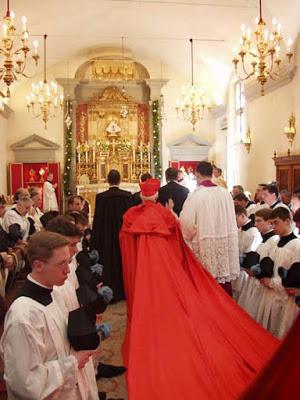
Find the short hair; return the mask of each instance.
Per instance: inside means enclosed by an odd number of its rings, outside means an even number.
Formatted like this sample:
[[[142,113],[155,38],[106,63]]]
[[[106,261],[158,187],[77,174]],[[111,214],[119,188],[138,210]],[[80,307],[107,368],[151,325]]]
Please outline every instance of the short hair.
[[[18,201],[20,197],[25,195],[29,196],[29,191],[27,189],[23,188],[18,188],[15,193],[14,196],[14,201],[16,202]]]
[[[1,194],[0,199],[0,204],[5,205],[6,204],[6,200],[3,194],[2,196]]]
[[[167,168],[165,172],[165,177],[167,181],[172,180],[177,180],[178,176],[178,170],[174,168],[170,167],[171,168]]]
[[[258,186],[265,187],[268,185],[265,183],[261,183],[259,184],[258,185]]]
[[[207,177],[211,177],[213,172],[213,167],[211,163],[206,161],[200,161],[196,168],[196,171],[201,175]]]
[[[40,221],[43,227],[45,228],[49,221],[53,219],[59,215],[59,212],[55,210],[53,210],[45,213],[40,217]]]
[[[16,203],[31,203],[31,204],[33,203],[29,194],[30,193],[23,193],[18,196],[18,200],[16,200]]]
[[[277,198],[279,195],[279,190],[277,184],[271,183],[272,184],[268,184],[262,189],[267,191],[271,194],[275,194]]]
[[[300,188],[298,185],[297,189],[296,187],[293,194],[300,193]]]
[[[58,233],[64,236],[71,237],[81,237],[82,235],[81,231],[79,229],[72,220],[72,218],[70,221],[70,217],[60,215],[49,221],[45,228],[48,231]]]
[[[111,185],[118,185],[121,181],[121,177],[119,171],[113,169],[109,171],[107,178],[108,183]]]
[[[266,221],[268,221],[269,220],[273,210],[269,208],[263,208],[255,212],[255,217],[260,217]]]
[[[66,216],[68,216],[72,217],[75,223],[75,224],[88,225],[89,223],[89,222],[88,218],[86,214],[82,212],[71,211],[67,213]]]
[[[244,201],[249,202],[249,198],[243,193],[238,193],[238,194],[234,196],[233,200],[242,201]]]
[[[299,222],[300,220],[300,209],[298,209],[295,213],[293,217],[294,222]]]
[[[239,205],[235,205],[235,212],[236,216],[243,215],[247,216],[247,210],[243,207]]]
[[[273,208],[271,215],[270,214],[270,219],[274,219],[278,218],[284,221],[288,219],[291,219],[291,215],[289,210],[287,208],[283,207],[278,207],[274,209]]]
[[[240,190],[241,193],[244,193],[244,190],[243,186],[239,185],[235,185],[234,184],[233,189],[235,188],[239,190]]]
[[[79,199],[81,202],[84,201],[82,197],[78,195],[73,195],[69,196],[67,201],[68,205],[69,206],[74,203],[75,199]]]
[[[293,196],[292,195],[291,192],[286,189],[282,189],[280,192],[280,194],[283,194],[289,197]]]
[[[37,260],[45,262],[51,258],[55,249],[69,245],[69,240],[57,233],[45,231],[41,231],[33,234],[30,238],[28,242],[27,257],[31,266],[35,260]]]
[[[141,182],[145,182],[149,179],[152,179],[152,175],[149,173],[143,173],[145,174],[141,174],[140,179]]]
[[[31,187],[29,188],[29,192],[30,198],[36,197],[34,196],[41,194],[41,189],[37,187]]]

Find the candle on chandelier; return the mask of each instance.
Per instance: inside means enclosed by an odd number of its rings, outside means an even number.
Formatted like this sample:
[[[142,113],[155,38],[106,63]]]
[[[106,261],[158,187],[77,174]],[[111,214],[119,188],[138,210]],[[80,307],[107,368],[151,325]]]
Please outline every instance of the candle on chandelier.
[[[37,55],[38,53],[38,42],[36,39],[33,43],[34,49],[34,54]]]

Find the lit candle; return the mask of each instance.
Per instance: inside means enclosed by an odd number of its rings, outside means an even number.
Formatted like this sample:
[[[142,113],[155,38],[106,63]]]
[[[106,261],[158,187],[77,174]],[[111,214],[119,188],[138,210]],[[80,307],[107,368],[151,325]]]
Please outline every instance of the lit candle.
[[[38,54],[38,41],[36,39],[33,43],[35,56],[36,55]]]
[[[26,31],[26,26],[27,20],[26,16],[24,16],[22,17],[23,31]]]
[[[141,166],[142,168],[143,156],[143,150],[142,149],[143,143],[141,140],[140,145],[140,160]]]
[[[132,150],[133,164],[135,164],[135,143],[133,140]]]

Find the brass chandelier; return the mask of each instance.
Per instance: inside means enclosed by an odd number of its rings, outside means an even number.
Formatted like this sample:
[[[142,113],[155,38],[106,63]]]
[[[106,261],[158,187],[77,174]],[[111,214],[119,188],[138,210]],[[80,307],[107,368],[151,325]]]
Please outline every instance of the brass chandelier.
[[[259,18],[256,19],[256,25],[253,39],[251,39],[251,30],[243,25],[241,26],[242,34],[240,41],[240,50],[237,50],[233,60],[232,60],[237,75],[240,80],[245,80],[254,77],[260,85],[260,90],[262,97],[265,93],[265,85],[270,78],[274,80],[279,77],[281,62],[282,64],[281,51],[281,45],[282,39],[281,30],[281,26],[274,18],[272,22],[272,28],[268,30],[262,16],[262,0],[259,0]],[[289,63],[293,55],[291,48],[292,42],[289,41],[285,55]],[[238,65],[241,65],[242,72],[240,76],[238,73]],[[250,66],[246,66],[248,59]]]
[[[14,25],[15,14],[10,9],[10,2],[7,0],[7,9],[2,29],[3,30],[2,43],[0,47],[0,53],[4,59],[1,67],[0,65],[0,79],[2,79],[6,85],[6,97],[10,97],[10,85],[17,80],[18,74],[26,77],[25,72],[28,58],[27,56],[30,51],[29,43],[29,33],[26,24],[27,24],[27,20],[25,16],[22,17],[22,30],[21,34],[16,34],[16,29]],[[38,49],[38,42],[34,40],[34,53],[32,57],[34,59],[36,66],[38,63],[39,57],[37,49]],[[21,43],[16,46],[17,36]]]
[[[60,94],[58,90],[58,86],[56,82],[52,81],[48,83],[46,75],[46,44],[47,36],[45,33],[44,38],[44,80],[37,83],[32,83],[32,90],[29,96],[26,97],[27,101],[27,107],[28,111],[33,113],[35,118],[37,118],[41,116],[43,121],[44,121],[45,129],[47,129],[47,123],[50,117],[57,117],[57,111],[64,108],[64,98],[63,94]]]
[[[194,85],[193,55],[193,39],[190,39],[191,49],[191,86],[187,91],[183,87],[181,98],[176,100],[176,110],[178,117],[181,117],[185,120],[191,122],[193,127],[193,131],[195,131],[195,126],[204,116],[206,110],[210,111],[212,106],[211,101],[202,89]]]

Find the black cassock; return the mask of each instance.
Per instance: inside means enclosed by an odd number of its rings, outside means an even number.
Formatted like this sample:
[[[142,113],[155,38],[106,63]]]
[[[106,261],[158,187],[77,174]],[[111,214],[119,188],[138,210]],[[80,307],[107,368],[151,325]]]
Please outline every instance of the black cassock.
[[[92,247],[99,251],[100,258],[99,262],[104,266],[103,273],[103,283],[114,289],[114,300],[120,300],[125,298],[123,282],[122,263],[121,254],[119,244],[119,232],[121,228],[123,215],[128,209],[134,205],[132,196],[130,192],[122,190],[116,187],[111,187],[110,189],[96,196],[96,202],[92,234]]]

